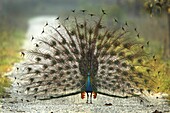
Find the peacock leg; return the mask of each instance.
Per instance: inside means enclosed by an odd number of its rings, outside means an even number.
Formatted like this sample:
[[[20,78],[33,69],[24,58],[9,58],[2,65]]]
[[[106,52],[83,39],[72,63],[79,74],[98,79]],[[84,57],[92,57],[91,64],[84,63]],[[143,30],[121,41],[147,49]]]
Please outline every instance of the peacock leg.
[[[91,91],[90,98],[90,104],[92,104],[92,93]]]
[[[88,92],[86,92],[87,94],[87,102],[85,103],[88,103],[89,96]]]

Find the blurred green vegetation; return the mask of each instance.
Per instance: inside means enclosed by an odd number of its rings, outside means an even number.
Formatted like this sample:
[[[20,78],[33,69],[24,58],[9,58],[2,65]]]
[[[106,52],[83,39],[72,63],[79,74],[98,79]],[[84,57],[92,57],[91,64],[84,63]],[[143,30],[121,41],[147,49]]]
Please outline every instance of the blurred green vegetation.
[[[141,36],[147,41],[150,41],[150,47],[152,48],[151,52],[155,55],[157,59],[156,63],[151,61],[150,63],[154,65],[156,71],[152,75],[157,83],[154,87],[156,92],[165,92],[170,94],[170,59],[164,58],[164,47],[165,39],[168,35],[167,17],[165,15],[160,17],[152,17],[144,11],[143,2],[142,0],[105,0],[107,1],[99,0],[92,0],[94,1],[86,0],[45,0],[0,0],[0,43],[1,41],[0,50],[1,51],[0,56],[1,60],[0,65],[0,94],[5,91],[3,87],[10,86],[7,77],[3,77],[4,73],[9,71],[14,63],[19,61],[20,59],[19,53],[22,46],[23,41],[25,37],[25,33],[27,28],[27,21],[31,18],[35,16],[42,15],[67,15],[69,10],[76,9],[87,9],[95,13],[104,8],[108,14],[111,15],[109,18],[116,18],[120,21],[124,21],[129,20],[127,21],[139,30]],[[160,72],[158,75],[158,70]],[[158,89],[157,87],[161,87]]]
[[[2,72],[6,72],[10,70],[9,68],[11,64],[13,64],[18,61],[19,61],[19,49],[21,46],[24,38],[23,38],[25,34],[23,33],[25,32],[17,30],[15,31],[1,31],[0,34],[1,38],[0,39],[1,44],[0,49],[1,52],[0,57],[1,60],[0,65],[0,73],[1,75],[5,73]]]
[[[12,68],[12,65],[16,62],[20,61],[19,52],[22,45],[24,39],[25,33],[23,30],[19,29],[12,29],[6,22],[6,20],[5,19],[1,25],[2,25],[3,23],[3,27],[1,26],[0,29],[0,43],[1,41],[0,50],[0,95],[1,97],[4,93],[5,95],[5,87],[11,86],[10,85],[10,80],[5,76],[5,72],[9,72]]]

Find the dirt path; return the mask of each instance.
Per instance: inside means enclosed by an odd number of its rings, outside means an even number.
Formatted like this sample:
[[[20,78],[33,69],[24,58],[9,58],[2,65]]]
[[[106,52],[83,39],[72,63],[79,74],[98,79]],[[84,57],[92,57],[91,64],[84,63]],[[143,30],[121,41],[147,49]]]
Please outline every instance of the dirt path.
[[[137,98],[133,98],[125,99],[115,98],[99,95],[98,96],[93,102],[93,104],[85,104],[86,100],[81,100],[80,95],[74,95],[76,96],[67,97],[59,99],[55,99],[43,101],[25,102],[11,103],[7,102],[11,100],[10,99],[6,99],[4,103],[2,104],[3,108],[2,111],[4,113],[151,113],[156,110],[160,111],[164,113],[170,113],[170,108],[164,100],[160,98],[157,99],[153,96],[148,97],[149,102],[145,102],[141,103]],[[111,105],[109,106],[105,105],[106,103],[108,104],[110,103]]]

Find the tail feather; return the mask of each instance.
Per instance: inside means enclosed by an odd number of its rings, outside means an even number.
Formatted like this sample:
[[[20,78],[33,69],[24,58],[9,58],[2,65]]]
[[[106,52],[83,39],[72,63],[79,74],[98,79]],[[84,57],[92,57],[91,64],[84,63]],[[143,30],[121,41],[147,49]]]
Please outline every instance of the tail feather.
[[[86,82],[88,73],[91,73],[92,85],[95,98],[97,93],[105,95],[114,97],[127,98],[132,96],[136,96],[136,94],[143,94],[144,90],[151,90],[150,82],[154,83],[154,81],[150,75],[153,71],[152,66],[148,65],[149,56],[150,54],[146,52],[144,44],[136,38],[136,35],[130,30],[130,25],[126,23],[120,27],[118,20],[115,20],[117,26],[109,27],[103,22],[103,18],[106,13],[102,11],[102,15],[98,18],[98,17],[90,13],[90,19],[88,19],[89,15],[83,10],[83,18],[78,19],[75,10],[73,13],[74,15],[67,18],[57,26],[51,25],[46,25],[40,37],[34,37],[35,47],[22,53],[25,59],[24,62],[19,64],[16,72],[16,69],[13,74],[17,79],[14,81],[15,91],[12,93],[14,97],[24,98],[29,99],[38,99],[43,100],[68,96],[84,92],[86,89]]]

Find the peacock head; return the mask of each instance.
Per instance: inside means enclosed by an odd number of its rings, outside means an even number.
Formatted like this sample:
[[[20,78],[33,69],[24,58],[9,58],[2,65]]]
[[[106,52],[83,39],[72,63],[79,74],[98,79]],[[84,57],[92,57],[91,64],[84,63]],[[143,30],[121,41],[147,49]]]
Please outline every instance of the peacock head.
[[[90,72],[89,71],[87,75],[90,76]]]

